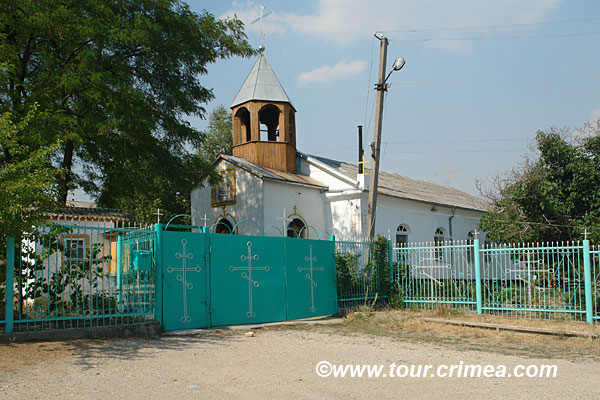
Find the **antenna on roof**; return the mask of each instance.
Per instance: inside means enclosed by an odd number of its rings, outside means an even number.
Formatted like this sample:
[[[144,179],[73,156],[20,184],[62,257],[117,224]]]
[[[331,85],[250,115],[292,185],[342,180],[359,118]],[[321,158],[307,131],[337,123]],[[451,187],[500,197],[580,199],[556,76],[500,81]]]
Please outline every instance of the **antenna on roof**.
[[[259,9],[259,17],[254,20],[250,23],[251,25],[259,21],[260,21],[260,35],[259,33],[260,40],[259,52],[264,52],[265,48],[263,44],[264,37],[263,24],[263,19],[272,14],[272,11],[268,11],[266,14],[262,14],[265,8],[262,4]]]

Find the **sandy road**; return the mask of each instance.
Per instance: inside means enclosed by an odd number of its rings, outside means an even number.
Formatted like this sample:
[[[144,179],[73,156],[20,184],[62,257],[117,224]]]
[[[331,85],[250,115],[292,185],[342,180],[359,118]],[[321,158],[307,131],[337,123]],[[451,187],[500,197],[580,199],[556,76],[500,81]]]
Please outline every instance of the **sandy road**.
[[[0,397],[11,398],[138,398],[301,398],[437,398],[483,399],[502,398],[600,398],[600,362],[583,358],[573,360],[534,358],[453,348],[440,344],[409,341],[392,338],[295,329],[256,330],[256,337],[245,337],[242,331],[226,331],[191,337],[138,338],[115,340],[83,340],[70,342],[21,344],[0,347]],[[450,364],[465,363],[504,364],[511,366],[518,364],[558,364],[558,378],[511,379],[487,378],[321,378],[315,373],[315,365],[323,360],[336,364]]]

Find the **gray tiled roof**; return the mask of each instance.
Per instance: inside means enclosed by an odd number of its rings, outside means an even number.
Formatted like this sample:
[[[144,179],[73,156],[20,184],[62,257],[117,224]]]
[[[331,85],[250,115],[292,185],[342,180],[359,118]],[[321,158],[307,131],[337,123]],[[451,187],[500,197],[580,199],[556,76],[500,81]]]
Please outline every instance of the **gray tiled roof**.
[[[232,103],[231,108],[251,100],[257,100],[273,102],[287,102],[295,109],[278,79],[263,54],[261,54],[251,70],[243,84]]]
[[[55,212],[49,213],[48,216],[55,218],[93,218],[109,220],[124,221],[134,221],[133,217],[125,211],[120,209],[98,208],[96,204],[91,202],[71,201],[67,201],[67,207],[66,207]]]
[[[266,179],[312,186],[322,189],[327,189],[327,186],[305,175],[297,173],[284,172],[269,168],[259,166],[248,161],[242,158],[230,155],[224,155],[222,153],[213,165],[215,165],[221,158],[228,161],[263,179]]]
[[[482,199],[451,187],[420,180],[412,179],[398,174],[381,171],[380,173],[378,193],[390,196],[425,202],[432,204],[482,211],[486,211],[489,207],[487,202]],[[343,174],[355,180],[358,170],[357,166],[340,161],[325,158],[317,156],[310,156]]]

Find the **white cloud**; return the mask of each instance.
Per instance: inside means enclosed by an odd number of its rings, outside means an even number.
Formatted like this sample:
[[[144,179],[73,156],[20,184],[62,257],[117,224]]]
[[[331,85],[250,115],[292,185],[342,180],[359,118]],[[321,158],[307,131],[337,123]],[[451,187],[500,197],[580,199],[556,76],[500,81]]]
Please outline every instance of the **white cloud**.
[[[562,0],[512,0],[496,1],[466,0],[445,1],[433,0],[380,0],[376,3],[362,0],[318,0],[316,13],[305,15],[286,14],[280,16],[291,29],[309,35],[347,45],[357,39],[368,37],[376,31],[393,31],[420,28],[442,28],[504,24],[533,23],[543,21],[545,17],[557,7]],[[394,34],[394,38],[444,37],[438,32],[427,32],[418,35]],[[446,44],[447,48],[455,48],[458,46]]]
[[[600,119],[600,108],[595,108],[597,109],[592,110],[589,117],[590,121],[595,121],[599,119]]]
[[[332,66],[324,65],[311,71],[301,73],[298,79],[301,83],[318,82],[327,82],[357,75],[365,69],[366,62],[362,60],[359,60],[348,63],[344,60],[341,61]]]

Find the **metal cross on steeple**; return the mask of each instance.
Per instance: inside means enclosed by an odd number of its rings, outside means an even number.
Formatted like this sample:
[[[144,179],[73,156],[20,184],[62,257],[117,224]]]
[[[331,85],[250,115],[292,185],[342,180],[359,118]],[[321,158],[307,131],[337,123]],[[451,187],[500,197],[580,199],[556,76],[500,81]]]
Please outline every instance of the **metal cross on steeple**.
[[[262,51],[265,49],[263,43],[264,39],[263,20],[265,18],[273,12],[269,11],[265,14],[263,13],[265,8],[262,4],[259,9],[259,17],[252,21],[251,24],[253,24],[260,21],[260,31],[259,35],[260,39],[260,43],[259,50]]]

